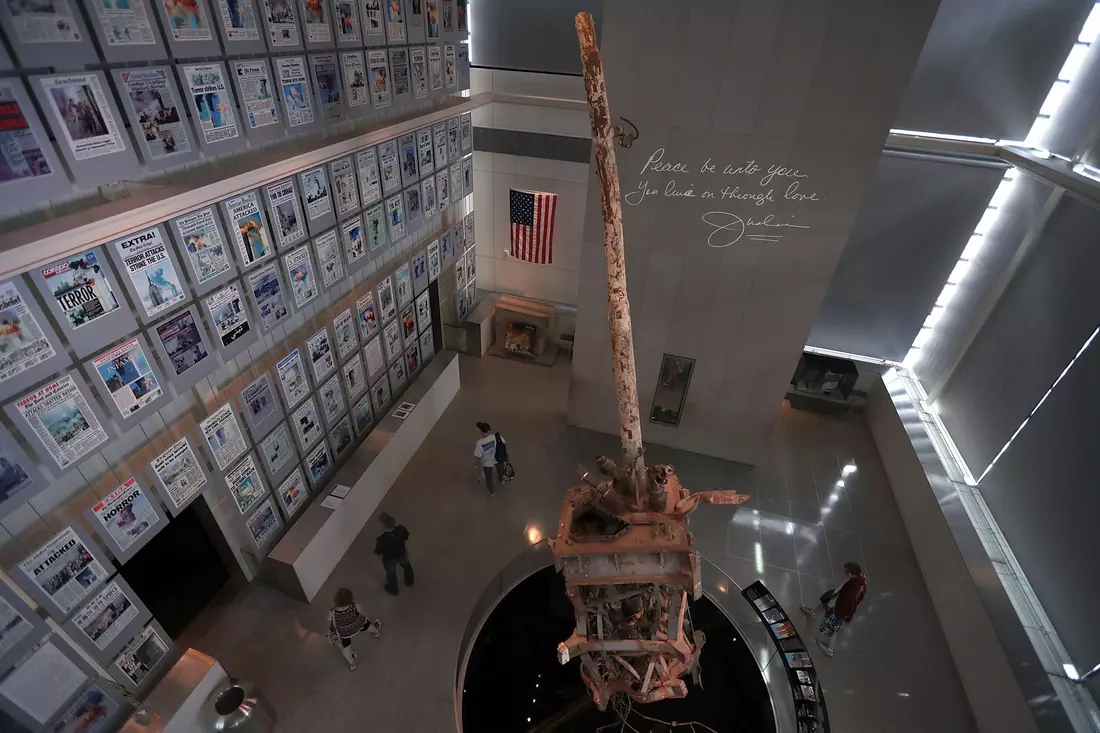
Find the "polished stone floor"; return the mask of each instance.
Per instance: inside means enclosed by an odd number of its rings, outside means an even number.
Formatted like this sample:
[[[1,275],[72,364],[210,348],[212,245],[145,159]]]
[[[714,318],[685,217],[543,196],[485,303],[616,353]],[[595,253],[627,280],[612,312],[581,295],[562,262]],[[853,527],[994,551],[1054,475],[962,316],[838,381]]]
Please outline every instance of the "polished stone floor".
[[[564,422],[570,365],[562,358],[552,369],[489,357],[483,360],[461,358],[462,389],[380,506],[408,527],[417,583],[394,598],[382,592],[382,568],[371,551],[380,526],[375,518],[350,549],[312,605],[293,601],[259,582],[226,592],[200,616],[180,641],[217,657],[232,675],[254,678],[276,704],[282,732],[391,730],[398,733],[455,730],[453,690],[459,642],[474,605],[502,567],[540,536],[554,534],[563,488],[575,482],[575,466],[603,452],[618,455],[616,438],[568,427]],[[754,468],[651,445],[647,460],[674,464],[682,481],[691,489],[734,488],[754,497],[743,507],[703,507],[692,516],[691,527],[703,555],[742,586],[761,578],[807,633],[806,621],[795,611],[801,603],[812,603],[841,577],[843,562],[853,560],[864,565],[870,590],[853,625],[842,633],[834,659],[815,652],[834,731],[846,733],[969,732],[976,728],[865,421],[857,416],[826,417],[783,408],[762,464]],[[356,639],[360,669],[350,674],[325,639],[328,599],[340,585],[350,587],[367,610],[385,622],[381,639]],[[492,498],[476,481],[472,451],[478,419],[488,421],[505,436],[519,478]]]

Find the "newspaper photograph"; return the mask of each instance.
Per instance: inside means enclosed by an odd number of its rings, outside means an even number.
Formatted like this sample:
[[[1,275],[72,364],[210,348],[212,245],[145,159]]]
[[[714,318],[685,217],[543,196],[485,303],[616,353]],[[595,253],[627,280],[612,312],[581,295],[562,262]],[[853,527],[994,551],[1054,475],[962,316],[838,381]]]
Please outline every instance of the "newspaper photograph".
[[[353,316],[350,308],[346,308],[333,319],[334,337],[338,358],[341,362],[358,349],[358,341],[356,337]]]
[[[327,445],[323,441],[307,455],[305,461],[309,469],[311,482],[317,486],[331,467],[331,458],[329,454]]]
[[[426,36],[429,41],[434,40],[438,40],[441,36],[441,17],[440,8],[441,0],[424,0],[425,4],[426,28]]]
[[[374,147],[360,151],[356,155],[356,165],[358,170],[359,184],[361,188],[362,202],[364,207],[381,200],[382,195],[381,184],[378,168],[377,151]]]
[[[415,134],[415,139],[417,151],[418,167],[421,176],[426,176],[434,173],[434,163],[432,145],[432,137],[431,128],[427,127],[419,129]]]
[[[165,451],[156,457],[150,464],[155,474],[161,482],[174,509],[179,510],[206,485],[206,478],[186,437],[175,442]]]
[[[349,266],[353,264],[365,256],[367,252],[363,237],[361,216],[357,216],[344,222],[341,225],[343,236],[345,253],[346,253]]]
[[[309,384],[303,366],[299,349],[295,349],[276,364],[276,369],[283,392],[285,401],[288,406],[293,406],[309,393]]]
[[[402,346],[400,338],[400,333],[401,327],[399,321],[395,320],[386,325],[383,332],[383,343],[386,360],[387,363],[391,362],[402,354]]]
[[[328,7],[330,3],[325,0],[307,0],[302,3],[303,11],[302,18],[306,31],[306,40],[312,44],[331,44],[333,39],[328,14]]]
[[[317,86],[318,103],[321,111],[322,118],[326,120],[338,119],[342,114],[342,95],[341,82],[338,69],[338,60],[335,54],[330,53],[309,56]]]
[[[123,262],[124,273],[129,277],[146,315],[152,317],[187,299],[187,293],[181,283],[181,279],[167,253],[168,245],[157,226],[119,241],[114,244]]]
[[[0,183],[51,175],[53,171],[43,152],[42,146],[32,131],[11,85],[0,80],[0,152]]]
[[[345,387],[347,391],[349,401],[354,400],[367,389],[366,375],[364,374],[362,359],[357,353],[353,358],[342,367],[342,373]]]
[[[296,432],[299,444],[304,450],[308,450],[323,434],[316,406],[312,397],[308,397],[292,414],[291,422]]]
[[[355,210],[359,205],[358,192],[355,179],[355,173],[352,166],[352,160],[350,156],[336,160],[329,164],[332,175],[336,193],[336,206],[337,214],[341,217]]]
[[[150,673],[167,653],[167,646],[152,626],[148,626],[127,645],[116,660],[115,664],[118,668],[135,686],[139,685]],[[225,6],[225,0],[221,0],[221,5]]]
[[[148,69],[144,70],[129,70],[121,72],[122,87],[120,91],[127,95],[132,105],[150,156],[154,159],[160,159],[192,150],[185,125],[182,120],[178,103],[166,69]]]
[[[168,21],[169,31],[175,41],[197,41],[208,40],[212,38],[209,18],[205,17],[203,7],[194,0],[159,0],[163,5]]]
[[[382,0],[363,0],[362,7],[362,16],[363,34],[365,39],[373,38],[380,39],[384,37],[384,29],[382,15]]]
[[[55,604],[65,617],[80,604],[97,584],[108,577],[109,573],[91,553],[72,527],[66,527],[18,565],[21,571]]]
[[[446,165],[448,161],[446,123],[443,122],[433,125],[432,129],[434,148],[434,156],[437,169],[442,170]]]
[[[405,235],[405,214],[402,200],[402,196],[398,195],[390,198],[386,202],[387,216],[389,227],[390,239],[395,242]]]
[[[318,265],[325,288],[330,288],[338,281],[343,278],[344,274],[338,239],[335,229],[326,232],[314,240],[318,259]]]
[[[191,96],[195,114],[194,119],[206,145],[236,138],[240,134],[236,122],[233,102],[220,64],[214,63],[184,66],[180,67],[187,87],[187,91]]]
[[[281,521],[269,497],[246,521],[250,535],[257,549],[264,547],[268,542],[272,540],[281,527]]]
[[[448,207],[450,202],[449,170],[442,166],[436,176],[436,184],[437,200],[440,211]]]
[[[307,303],[317,296],[318,292],[309,251],[308,245],[304,245],[283,258],[289,280],[296,307],[300,309]]]
[[[434,216],[437,212],[437,202],[434,176],[429,176],[422,181],[421,188],[421,203],[424,217],[429,217]]]
[[[367,77],[363,53],[359,51],[345,52],[340,54],[343,78],[347,88],[348,107],[353,108],[369,105],[369,96],[367,88]]]
[[[308,494],[308,489],[300,468],[296,468],[278,487],[277,492],[287,518],[292,518],[305,504]]]
[[[212,0],[221,14],[226,40],[230,42],[259,40],[260,33],[254,8],[254,0]]]
[[[93,73],[59,76],[38,77],[43,89],[47,92],[50,103],[59,123],[53,130],[64,140],[75,160],[81,161],[125,151],[124,134],[114,116],[108,90],[103,89],[98,76]]]
[[[261,442],[261,452],[271,475],[275,475],[287,462],[293,462],[297,461],[297,455],[292,446],[286,424],[282,422]]]
[[[186,255],[191,263],[199,284],[205,283],[218,277],[232,268],[228,253],[224,245],[220,230],[215,221],[216,214],[212,208],[205,208],[180,217],[175,220],[175,225],[182,241]]]
[[[384,6],[386,25],[386,34],[389,44],[402,43],[406,43],[406,36],[404,14],[404,4],[399,0],[385,0]]]
[[[261,424],[266,420],[277,414],[278,404],[269,375],[265,373],[243,388],[240,394],[241,405],[255,426]]]
[[[152,371],[148,359],[137,339],[131,339],[93,359],[93,366],[120,413],[125,417],[129,417],[162,396],[163,390]]]
[[[415,47],[410,49],[411,61],[411,83],[413,95],[415,99],[421,99],[427,96],[428,88],[428,76],[426,50],[424,47]]]
[[[308,338],[306,346],[309,356],[315,383],[319,383],[333,371],[335,366],[327,329],[323,328]]]
[[[239,464],[226,473],[225,480],[228,487],[241,514],[243,514],[267,493],[258,470],[251,454],[245,457]]]
[[[388,241],[385,222],[385,208],[383,203],[378,203],[365,213],[365,226],[367,234],[368,242],[371,252],[375,252],[385,245]]]
[[[439,240],[434,240],[427,249],[428,263],[428,269],[429,281],[433,281],[437,279],[441,270],[441,262]]]
[[[364,396],[353,406],[352,413],[352,417],[356,432],[361,436],[365,434],[370,429],[373,424],[373,415],[370,396],[369,394]]]
[[[72,618],[74,623],[100,651],[105,651],[110,645],[138,615],[138,609],[117,583],[112,581],[105,586]]]
[[[143,490],[135,478],[131,477],[109,495],[93,506],[92,512],[112,539],[121,550],[125,551],[156,525],[159,519]]]
[[[278,77],[287,114],[287,124],[291,128],[301,125],[310,124],[315,120],[310,98],[309,83],[307,77],[304,57],[274,58],[276,71]]]
[[[103,265],[94,252],[89,251],[65,261],[58,262],[39,270],[60,311],[66,325],[75,330],[120,308],[117,297],[112,288]]]
[[[403,186],[410,186],[416,183],[419,177],[418,170],[418,159],[416,137],[415,133],[409,133],[400,137],[398,141],[398,147],[401,170],[401,180]]]
[[[105,0],[93,4],[102,32],[102,36],[108,46],[126,46],[151,45],[156,43],[152,23],[147,11],[145,2],[133,2],[129,0]],[[44,4],[38,1],[38,5]]]
[[[265,0],[269,41],[269,45],[274,48],[285,46],[291,47],[299,45],[299,31],[294,0]]]
[[[0,383],[50,359],[57,353],[35,317],[28,307],[23,295],[13,281],[0,282],[0,323],[4,324],[0,332]]]
[[[333,23],[337,36],[337,44],[359,46],[361,39],[359,28],[358,14],[355,7],[356,0],[334,0],[334,8]]]
[[[314,220],[327,214],[332,211],[332,201],[329,191],[327,179],[323,166],[319,166],[304,172],[299,175],[306,206],[306,211],[310,221]]]
[[[236,61],[231,64],[236,77],[240,97],[239,101],[250,128],[255,129],[279,123],[279,116],[267,64],[263,59],[245,61]]]
[[[248,274],[248,282],[264,331],[268,331],[288,317],[289,312],[275,263],[270,264]]]
[[[400,97],[409,94],[411,90],[410,85],[409,52],[407,48],[398,48],[390,49],[390,58],[393,81],[393,93],[395,97]]]
[[[273,255],[275,250],[267,231],[259,198],[254,190],[225,201],[225,207],[228,214],[230,228],[234,231],[242,263],[246,268]]]
[[[414,219],[421,216],[421,188],[415,184],[404,191],[406,216],[410,219]]]
[[[81,40],[81,35],[74,20],[73,13],[78,11],[69,0],[35,1],[7,2],[11,16],[14,32],[20,43],[28,44],[74,42]]]
[[[451,164],[458,162],[460,153],[459,130],[459,118],[452,118],[447,121],[447,135],[448,159]]]
[[[344,410],[344,404],[343,395],[339,385],[340,376],[335,374],[317,390],[320,396],[321,408],[324,414],[326,422],[330,425]]]
[[[332,446],[334,457],[338,459],[351,449],[353,445],[353,436],[348,417],[344,416],[332,429],[329,434],[329,439]]]
[[[384,323],[390,320],[396,313],[396,304],[393,297],[392,282],[391,277],[388,276],[379,282],[377,287],[379,298],[379,308],[382,322]]]
[[[372,293],[369,291],[356,300],[356,308],[358,316],[357,320],[360,338],[364,342],[377,331],[379,325],[378,316],[375,307]]]
[[[429,46],[427,49],[428,55],[429,81],[431,91],[437,91],[443,89],[444,85],[442,58],[442,49],[438,46]]]
[[[463,153],[469,152],[472,148],[472,115],[468,114],[464,114],[461,118],[460,123],[460,131],[461,149]]]
[[[306,232],[300,204],[292,176],[266,186],[266,192],[270,210],[274,219],[275,230],[280,246],[284,247],[295,243],[306,236]]]
[[[401,188],[401,178],[399,165],[397,139],[382,142],[378,147],[381,176],[382,189],[385,194],[389,194]]]
[[[446,88],[457,88],[457,62],[454,45],[447,44],[444,48],[444,76]]]
[[[0,597],[0,641],[0,656],[6,655],[29,634],[33,631],[33,627],[26,617],[10,605],[4,598]]]
[[[377,337],[370,340],[364,349],[365,361],[368,376],[372,377],[383,371],[385,366],[385,362],[381,347],[380,338]]]
[[[231,403],[225,403],[199,424],[199,428],[206,441],[215,463],[220,470],[226,470],[230,464],[248,449],[248,445],[234,413]]]
[[[238,287],[234,282],[205,298],[205,302],[208,309],[215,333],[224,349],[252,331],[251,324]]]
[[[90,406],[70,374],[51,382],[25,396],[15,403],[19,413],[28,423],[42,445],[60,468],[65,469],[96,448],[109,440],[109,436],[92,411]]]
[[[371,87],[372,105],[377,109],[387,107],[391,101],[391,87],[385,50],[368,50],[367,55],[368,70]],[[388,5],[394,0],[387,0]]]
[[[442,0],[441,8],[442,12],[442,27],[443,33],[449,35],[454,33],[454,0]]]

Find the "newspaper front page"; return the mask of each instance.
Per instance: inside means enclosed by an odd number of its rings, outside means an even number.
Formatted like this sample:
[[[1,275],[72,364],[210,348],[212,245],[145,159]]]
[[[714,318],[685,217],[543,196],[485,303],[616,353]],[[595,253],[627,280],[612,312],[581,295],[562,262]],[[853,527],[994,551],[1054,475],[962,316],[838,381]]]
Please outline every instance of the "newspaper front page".
[[[185,252],[197,277],[199,285],[205,283],[230,270],[232,266],[219,228],[215,222],[216,214],[213,209],[208,207],[177,218],[175,224],[182,240]]]
[[[342,52],[340,56],[344,82],[347,88],[348,102],[349,107],[354,108],[369,105],[370,99],[368,91],[367,76],[363,52],[359,51],[353,52]]]
[[[307,215],[311,221],[330,213],[332,209],[332,199],[330,194],[326,175],[323,167],[319,166],[300,174]]]
[[[60,610],[65,617],[89,596],[90,590],[110,574],[93,555],[72,527],[66,527],[21,563],[19,568]]]
[[[118,0],[104,0],[106,1],[93,3],[98,21],[103,32],[102,35],[108,46],[129,46],[152,45],[156,43],[152,22],[147,12],[146,3],[136,0],[119,2]]]
[[[118,410],[124,417],[128,417],[160,398],[163,394],[163,388],[152,371],[148,358],[137,339],[131,339],[93,359],[93,366]]]
[[[158,524],[159,518],[152,505],[135,478],[131,477],[107,496],[93,506],[92,512],[104,529],[121,550],[126,550],[148,533]]]
[[[314,121],[314,117],[304,57],[275,58],[275,66],[287,115],[288,126],[292,128],[302,125],[310,124]]]
[[[151,317],[170,309],[187,298],[187,293],[168,253],[168,244],[161,234],[160,227],[154,227],[114,243],[123,263],[124,272],[129,278],[147,316]]]
[[[35,317],[28,307],[23,294],[13,281],[0,282],[0,317],[5,327],[0,330],[0,382],[20,374],[50,359],[57,353]]]
[[[50,382],[20,399],[15,404],[18,412],[28,423],[41,444],[61,469],[65,469],[96,448],[109,440],[109,436],[92,411],[90,406],[71,375],[66,375],[60,379]]]
[[[227,347],[252,331],[248,316],[239,288],[234,282],[219,290],[204,299],[206,303],[214,330],[222,347]]]
[[[186,437],[178,440],[151,462],[152,469],[163,485],[174,509],[179,510],[206,485],[206,477]]]
[[[279,115],[267,64],[262,60],[254,60],[233,62],[233,67],[241,97],[239,101],[244,112],[250,128],[255,129],[279,123]]]
[[[306,236],[306,232],[301,207],[292,176],[266,186],[266,191],[272,215],[274,219],[274,228],[281,247],[285,247],[296,243]]]
[[[40,77],[39,81],[46,93],[51,107],[59,123],[54,131],[64,140],[75,160],[82,161],[125,151],[124,132],[114,116],[109,90],[103,88],[97,75],[93,73]]]
[[[289,311],[275,263],[269,263],[268,265],[251,272],[248,277],[248,281],[260,319],[263,329],[268,331],[289,316]]]
[[[74,623],[100,651],[105,651],[110,645],[138,615],[138,608],[116,582],[110,582],[91,599],[73,618]]]
[[[248,446],[230,403],[226,403],[219,408],[199,424],[200,431],[206,440],[216,464],[220,470],[226,470],[232,462],[247,450]]]
[[[241,514],[244,515],[248,509],[252,506],[267,493],[252,455],[248,455],[236,466],[226,473],[225,480],[227,485]]]
[[[284,258],[285,265],[296,307],[300,309],[307,303],[317,296],[318,291],[308,246],[299,247]]]
[[[196,115],[195,122],[206,144],[212,144],[236,138],[240,135],[236,120],[233,101],[221,65],[215,63],[180,66]]]
[[[421,99],[426,97],[428,92],[428,82],[427,53],[425,47],[414,47],[410,49],[411,63],[411,74],[413,95],[415,99]]]
[[[303,367],[299,349],[295,349],[275,365],[287,406],[293,406],[309,393],[309,383]]]
[[[167,652],[167,646],[152,626],[148,626],[127,645],[116,660],[115,664],[118,668],[135,686],[140,684],[150,673]]]
[[[122,71],[120,75],[122,83],[120,91],[129,98],[140,128],[140,133],[146,144],[148,152],[153,159],[161,159],[191,151],[190,137],[183,120],[186,115],[181,109],[174,87],[169,78],[169,70],[163,69],[138,69]]]

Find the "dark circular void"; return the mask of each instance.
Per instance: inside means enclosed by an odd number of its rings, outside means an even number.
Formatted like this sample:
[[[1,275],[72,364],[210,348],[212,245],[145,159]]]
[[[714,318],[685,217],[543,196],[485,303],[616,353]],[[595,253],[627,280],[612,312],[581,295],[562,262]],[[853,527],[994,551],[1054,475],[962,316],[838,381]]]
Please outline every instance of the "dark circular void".
[[[561,576],[549,567],[529,577],[503,598],[487,620],[473,646],[463,685],[463,730],[467,733],[594,733],[599,726],[617,721],[614,711],[598,712],[580,677],[577,659],[559,666],[555,655],[557,644],[571,634],[575,622]],[[707,639],[701,657],[702,689],[687,678],[689,697],[634,707],[641,714],[664,721],[702,722],[720,733],[773,733],[776,729],[767,690],[750,650],[741,640],[734,625],[706,598],[690,603],[695,628],[705,631]],[[631,715],[630,724],[643,733],[665,733],[670,727]]]

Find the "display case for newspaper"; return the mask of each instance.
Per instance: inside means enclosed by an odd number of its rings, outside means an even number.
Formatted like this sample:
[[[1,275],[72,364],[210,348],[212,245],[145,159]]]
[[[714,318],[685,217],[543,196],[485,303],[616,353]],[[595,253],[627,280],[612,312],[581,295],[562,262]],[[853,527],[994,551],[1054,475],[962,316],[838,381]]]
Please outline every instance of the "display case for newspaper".
[[[314,94],[306,56],[279,56],[272,60],[273,70],[277,78],[278,97],[282,105],[280,113],[284,114],[289,135],[294,136],[317,132],[323,125],[322,114]]]
[[[262,58],[250,58],[251,59],[229,61],[228,66],[235,93],[240,106],[238,114],[240,131],[246,135],[253,144],[263,144],[286,137],[286,122],[284,109],[278,102],[280,85],[267,60]],[[251,109],[255,105],[264,113],[259,115]],[[262,90],[266,87],[266,96]]]
[[[86,686],[64,709],[54,723],[53,733],[79,733],[83,730],[92,731],[119,730],[132,711],[132,705],[113,684],[101,677]],[[92,716],[98,716],[92,722]]]
[[[2,519],[46,488],[48,484],[36,465],[4,427],[0,425],[0,458],[8,465],[0,477],[0,519]]]
[[[9,317],[18,317],[26,345],[19,348],[13,343],[0,360],[0,399],[6,398],[31,386],[49,375],[60,371],[72,363],[67,350],[63,345],[23,279],[17,276],[6,282],[0,282],[0,310],[9,312]],[[0,518],[4,515],[0,502]]]
[[[420,334],[419,339],[421,365],[427,364],[435,355],[434,338],[434,329],[429,329]]]
[[[260,11],[263,36],[271,53],[282,53],[299,51],[303,50],[303,40],[301,24],[301,8],[292,0],[287,0],[280,4],[286,7],[280,8],[291,12],[288,18],[273,18],[271,14],[271,3],[264,0],[258,0]]]
[[[249,537],[250,543],[248,550],[258,558],[262,560],[281,534],[284,526],[282,514],[274,507],[278,500],[270,494],[259,502],[257,508],[248,516],[243,518],[244,532]]]
[[[319,386],[317,392],[317,400],[322,418],[326,429],[331,429],[347,411],[347,403],[341,383],[344,379],[339,370]]]
[[[254,442],[271,431],[284,417],[282,400],[278,395],[277,377],[273,377],[270,372],[265,371],[242,388],[238,396],[239,406]]]
[[[198,64],[176,66],[181,91],[187,104],[198,144],[206,153],[215,155],[244,148],[247,144],[245,133],[241,126],[248,124],[240,119],[240,112],[234,92],[234,86],[230,79],[224,63],[211,61]],[[214,68],[205,70],[218,78],[205,88],[211,91],[198,91],[199,87],[192,87],[187,69],[194,71],[194,66]],[[206,106],[215,102],[224,113],[216,118]],[[203,101],[203,108],[199,108],[199,98]]]
[[[11,668],[21,661],[28,652],[49,633],[49,628],[44,620],[6,583],[0,583],[0,616],[3,620],[5,631],[0,644],[0,677],[7,673]]]
[[[267,44],[264,37],[264,28],[261,18],[264,12],[264,0],[232,0],[233,9],[228,8],[230,0],[210,0],[211,9],[227,56],[245,55],[249,56],[266,54]]]
[[[107,410],[112,417],[122,423],[144,419],[172,398],[163,374],[145,338],[140,332],[111,346],[98,355],[83,362],[84,368]]]
[[[411,44],[424,43],[425,37],[425,4],[423,0],[403,0],[405,13],[405,30],[407,37],[407,42]]]
[[[183,9],[171,11],[166,8],[166,3],[158,1],[153,3],[161,19],[172,58],[179,59],[222,56],[222,50],[215,27],[216,22],[211,11],[211,4],[209,0],[189,0],[189,5],[198,12],[189,13]]]
[[[308,232],[310,236],[314,236],[336,225],[335,200],[327,165],[320,165],[315,168],[304,171],[296,175],[298,189],[300,193]],[[318,186],[324,185],[324,198],[327,198],[327,205],[321,200]]]
[[[379,380],[372,385],[370,398],[375,415],[382,416],[392,399],[388,375],[383,375]]]
[[[0,3],[0,23],[22,68],[56,67],[62,69],[80,69],[84,64],[98,64],[98,57],[77,3],[69,1],[66,8],[57,10],[60,17],[49,17],[54,14],[46,10],[42,16],[33,17],[22,26],[10,8],[18,3]],[[60,22],[65,28],[59,27]]]
[[[191,300],[191,295],[182,279],[184,272],[163,226],[158,224],[146,229],[134,231],[109,243],[106,248],[119,282],[137,306],[134,314],[138,321],[146,325],[161,318],[169,312]],[[115,332],[114,337],[118,337],[123,332]]]
[[[22,727],[31,731],[53,730],[52,725],[82,692],[88,683],[96,677],[96,672],[90,663],[60,635],[55,634],[0,682],[0,709]]]
[[[181,96],[174,72],[169,66],[114,69],[112,74],[145,168],[154,171],[190,163],[198,159],[200,149],[185,108],[186,100]]]
[[[71,638],[97,662],[105,667],[109,667],[122,649],[152,618],[152,614],[121,575],[116,575],[100,588],[63,626]],[[116,620],[109,626],[102,629],[102,624],[110,621],[112,616]],[[92,635],[98,632],[98,636],[94,640]]]
[[[108,668],[115,679],[129,694],[137,694],[150,686],[161,677],[162,673],[169,669],[180,656],[171,638],[155,619],[144,628],[138,631]],[[133,665],[136,661],[138,669],[128,673],[123,671],[121,664]],[[143,635],[150,629],[154,632],[148,639],[143,640]],[[153,658],[152,653],[163,648],[161,656]],[[135,683],[131,674],[140,675],[140,680]]]
[[[467,44],[457,44],[457,63],[458,91],[467,90],[471,88],[471,78],[470,67],[469,48]]]
[[[246,278],[229,283],[222,289],[209,294],[202,299],[203,309],[212,338],[212,343],[221,359],[227,363],[256,343],[262,330],[258,316],[253,312],[248,295],[251,291]],[[239,310],[233,315],[235,326],[225,326],[228,332],[222,335],[218,319],[222,317],[212,309],[229,307],[229,303],[212,306],[212,302],[220,297],[232,297],[232,288],[236,288],[236,297],[239,302]],[[230,337],[234,340],[225,345],[224,340]],[[235,331],[243,331],[237,335],[231,335]]]
[[[146,330],[147,336],[161,362],[163,374],[178,394],[182,392],[217,369],[221,364],[216,355],[217,346],[207,333],[196,305],[192,304],[180,310],[176,311]],[[176,324],[187,327],[192,333],[186,335],[189,340],[197,337],[202,344],[181,344],[177,341],[170,343],[167,347],[161,335],[162,329],[167,335]],[[177,363],[182,367],[186,367],[180,374],[177,370]],[[197,359],[197,355],[206,352],[205,358]],[[190,318],[182,317],[183,312],[190,313]],[[188,349],[192,350],[190,355],[184,352]],[[176,338],[168,334],[169,340]]]
[[[333,453],[328,445],[327,438],[323,438],[315,447],[306,452],[302,462],[302,466],[312,491],[316,490],[321,487],[331,474],[334,462]]]
[[[88,523],[120,563],[126,562],[141,549],[167,525],[168,521],[146,476],[142,471],[134,471],[127,480],[114,490],[89,507],[84,514]],[[134,518],[129,520],[127,513]],[[128,518],[130,523],[123,524]]]
[[[65,620],[94,595],[99,586],[103,584],[114,570],[109,560],[80,523],[75,521],[50,538],[10,570],[9,574],[26,594],[48,612],[51,617],[61,623]],[[70,577],[65,579],[57,578],[59,584],[48,594],[42,584],[50,584],[48,576],[58,576],[65,564],[70,564]],[[78,554],[86,560],[82,565],[71,567]],[[35,568],[41,568],[40,576],[33,576]],[[41,577],[40,583],[35,581],[34,577]],[[79,552],[82,546],[85,553]]]
[[[91,27],[97,38],[104,60],[110,63],[140,61],[151,61],[164,59],[167,55],[163,45],[152,4],[158,0],[130,0],[123,9],[122,3],[95,3],[89,6],[88,13]]]
[[[218,202],[225,221],[230,248],[237,259],[242,273],[264,262],[275,260],[276,255],[276,240],[271,218],[263,202],[263,196],[258,188]]]
[[[0,79],[0,101],[10,109],[10,119],[8,123],[16,126],[25,125],[22,134],[22,148],[33,155],[41,155],[40,163],[34,169],[28,164],[19,177],[0,183],[0,215],[14,214],[24,209],[32,208],[46,201],[60,199],[71,186],[69,179],[45,127],[21,80],[16,77]]]
[[[405,220],[406,232],[410,234],[419,231],[424,224],[422,194],[420,183],[415,183],[402,192],[405,214]]]
[[[343,95],[342,69],[338,53],[312,54],[306,58],[313,84],[315,112],[320,118],[323,124],[332,124],[344,120],[347,110],[347,105]],[[335,90],[335,96],[328,93],[327,89]]]
[[[412,276],[414,293],[418,295],[425,291],[430,283],[428,271],[427,258],[427,252],[425,248],[414,255],[410,261]]]
[[[266,475],[272,485],[277,487],[299,463],[299,457],[291,428],[286,422],[280,422],[265,436],[256,442],[258,452]]]
[[[148,465],[148,474],[153,477],[153,483],[165,504],[170,515],[177,516],[192,502],[206,490],[210,484],[210,478],[204,459],[195,446],[195,439],[186,435],[177,439],[160,451]],[[172,486],[165,484],[166,480],[172,481]],[[157,470],[162,463],[162,471]]]
[[[406,348],[404,354],[406,375],[410,381],[415,378],[420,371],[423,365],[419,349],[419,341],[415,336],[410,339],[409,345]]]
[[[172,219],[170,230],[171,236],[175,243],[177,259],[183,266],[187,273],[191,288],[197,296],[224,285],[238,275],[236,260],[231,251],[235,244],[227,236],[217,206],[212,204]]]
[[[316,0],[290,0],[296,4],[302,29],[302,34],[305,47],[309,50],[315,50],[333,48],[336,44],[332,20],[333,8],[337,3],[329,1],[316,2]],[[314,16],[309,9],[311,5],[320,10],[322,14],[319,18]]]

